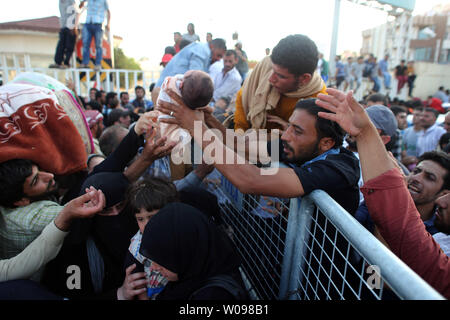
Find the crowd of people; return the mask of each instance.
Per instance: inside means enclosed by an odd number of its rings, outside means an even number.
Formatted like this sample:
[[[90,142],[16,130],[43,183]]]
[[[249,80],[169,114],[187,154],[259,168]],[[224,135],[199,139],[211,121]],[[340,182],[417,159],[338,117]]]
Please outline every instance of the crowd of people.
[[[398,97],[400,96],[403,88],[407,85],[409,98],[413,98],[414,84],[417,76],[414,67],[414,61],[409,61],[401,60],[399,65],[392,69],[389,63],[390,54],[386,54],[380,61],[372,53],[365,56],[360,56],[356,57],[350,56],[343,60],[340,55],[336,55],[335,60],[335,65],[336,69],[332,72],[335,76],[329,77],[330,72],[328,62],[323,58],[323,54],[320,54],[318,70],[324,80],[329,86],[333,86],[346,92],[349,90],[356,92],[362,88],[361,86],[364,79],[366,79],[372,83],[372,86],[367,90],[371,93],[379,93],[383,87],[385,93],[389,95],[392,89],[391,84],[393,75],[397,81],[397,87],[394,94]]]
[[[128,92],[116,93],[90,88],[89,97],[77,97],[94,146],[86,151],[79,128],[71,123],[52,101],[59,101],[52,91],[6,84],[0,87],[1,108],[15,111],[2,122],[7,124],[0,151],[0,299],[217,300],[249,300],[249,295],[240,271],[241,262],[238,247],[244,245],[246,234],[232,238],[221,217],[228,213],[208,187],[207,180],[210,174],[219,172],[244,194],[289,198],[301,197],[319,189],[327,193],[414,271],[446,298],[450,297],[450,122],[450,114],[446,113],[443,125],[437,123],[439,114],[444,114],[444,87],[427,100],[394,101],[376,91],[358,102],[353,97],[353,93],[327,87],[326,63],[313,40],[302,34],[287,35],[248,73],[248,66],[239,70],[239,61],[248,63],[240,41],[229,51],[225,41],[208,34],[206,42],[201,42],[191,22],[187,34],[174,33],[175,44],[163,56],[164,69],[158,81],[150,86],[151,99],[146,99],[146,87],[135,87],[136,98],[131,102]],[[239,137],[248,138],[251,131],[265,129],[275,134],[280,149],[271,149],[272,141],[258,141],[269,147],[258,154],[249,138],[231,147],[225,139],[230,129]],[[337,63],[336,85],[355,90],[359,80],[349,71],[354,64],[350,58],[345,66]],[[200,162],[174,162],[173,150],[194,144],[204,152]],[[56,125],[62,118],[72,140],[80,143],[77,149],[58,142],[58,134],[51,135],[39,130]],[[285,165],[275,171],[260,165],[267,154]],[[39,144],[31,146],[26,142],[36,138],[55,142],[51,154]],[[260,223],[280,220],[278,213],[255,216]],[[12,131],[25,108],[30,122],[21,124],[21,130]],[[321,248],[330,258],[336,249],[329,243]],[[389,86],[387,67],[380,65],[385,86]],[[60,165],[60,159],[81,159],[81,165],[75,163]],[[373,56],[366,63],[361,56],[356,64],[376,63]],[[362,265],[363,261],[351,257],[350,265]],[[30,114],[44,112],[47,116],[34,119]],[[46,97],[47,108],[34,97]],[[335,245],[342,250],[344,245],[339,239]],[[335,263],[338,270],[344,263],[338,259]],[[234,150],[233,161],[226,161]],[[259,156],[255,164],[250,155]],[[206,133],[215,139],[203,139]],[[190,152],[186,158],[196,158]],[[262,276],[274,277],[270,272]]]

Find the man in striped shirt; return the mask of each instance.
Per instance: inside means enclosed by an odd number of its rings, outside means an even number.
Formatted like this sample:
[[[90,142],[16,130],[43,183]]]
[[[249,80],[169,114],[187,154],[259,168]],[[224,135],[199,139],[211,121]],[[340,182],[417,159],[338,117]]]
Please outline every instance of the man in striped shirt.
[[[422,126],[423,130],[419,133],[418,137],[417,146],[417,155],[420,156],[426,152],[435,150],[438,145],[439,141],[441,137],[447,131],[442,127],[435,123],[440,112],[432,108],[426,107],[421,115],[420,122]]]

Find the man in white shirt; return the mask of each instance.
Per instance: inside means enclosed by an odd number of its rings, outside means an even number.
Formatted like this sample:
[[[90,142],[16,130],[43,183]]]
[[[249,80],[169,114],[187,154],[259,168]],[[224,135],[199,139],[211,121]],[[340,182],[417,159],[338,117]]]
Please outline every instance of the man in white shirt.
[[[440,126],[436,124],[436,120],[440,112],[432,108],[425,108],[421,115],[420,121],[423,129],[419,134],[417,144],[417,155],[419,156],[426,152],[430,151],[435,150],[438,145],[440,137],[447,131]]]
[[[242,82],[242,78],[238,71],[235,67],[238,62],[238,58],[236,52],[233,50],[227,50],[223,59],[223,62],[219,61],[216,66],[210,68],[210,75],[214,83],[214,87],[213,100],[216,101],[223,97],[228,97],[233,102],[235,99],[237,93],[241,87]]]

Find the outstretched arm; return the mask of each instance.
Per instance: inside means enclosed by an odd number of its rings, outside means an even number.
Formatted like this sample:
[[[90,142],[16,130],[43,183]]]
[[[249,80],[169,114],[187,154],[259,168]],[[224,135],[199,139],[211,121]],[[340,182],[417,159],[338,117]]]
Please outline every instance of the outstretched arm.
[[[356,138],[357,145],[364,181],[368,181],[386,172],[395,167],[387,152],[378,132],[362,106],[354,99],[351,91],[346,94],[338,90],[329,88],[327,89],[328,95],[319,94],[316,104],[331,112],[319,112],[320,117],[337,122],[345,131]]]
[[[45,227],[41,234],[18,255],[10,259],[0,261],[0,281],[23,279],[27,279],[39,270],[43,266],[55,257],[62,246],[65,237],[72,221],[77,218],[87,218],[92,216],[103,209],[105,205],[105,198],[103,193],[92,188],[91,191],[71,201],[63,208],[54,221]]]
[[[241,155],[237,154],[223,143],[223,138],[218,136],[219,132],[215,133],[206,126],[202,119],[196,117],[196,113],[192,110],[185,106],[181,99],[177,96],[168,91],[169,94],[179,105],[163,102],[161,104],[160,111],[171,114],[175,119],[164,119],[164,122],[169,123],[176,124],[187,130],[204,152],[205,161],[212,164],[234,185],[243,193],[276,196],[284,198],[298,197],[304,195],[304,189],[298,177],[292,168],[280,168],[269,173],[268,169],[261,169],[250,163]]]

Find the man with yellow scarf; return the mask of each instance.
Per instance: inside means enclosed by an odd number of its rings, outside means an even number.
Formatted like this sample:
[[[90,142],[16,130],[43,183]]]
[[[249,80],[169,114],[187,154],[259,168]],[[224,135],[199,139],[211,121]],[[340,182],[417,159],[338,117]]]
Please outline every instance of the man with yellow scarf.
[[[236,107],[234,120],[235,124],[235,130],[240,129],[245,131],[251,128],[256,129],[283,129],[292,113],[298,100],[315,97],[320,93],[326,93],[326,86],[321,77],[316,71],[318,60],[318,51],[314,42],[305,35],[296,34],[288,36],[280,41],[274,48],[271,56],[266,57],[258,63],[253,71],[246,79],[242,87],[237,94]]]

